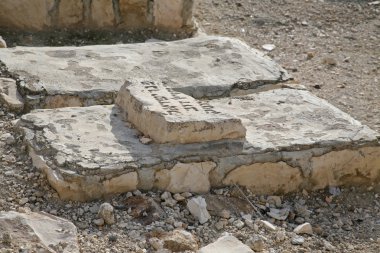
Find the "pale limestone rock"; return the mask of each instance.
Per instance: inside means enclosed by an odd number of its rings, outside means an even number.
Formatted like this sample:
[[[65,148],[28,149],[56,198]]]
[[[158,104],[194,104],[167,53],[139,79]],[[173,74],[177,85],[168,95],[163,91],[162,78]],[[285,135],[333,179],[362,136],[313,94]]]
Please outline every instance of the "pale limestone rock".
[[[96,27],[108,28],[114,26],[116,21],[115,18],[114,12],[113,5],[112,1],[106,0],[95,0],[97,1],[92,1],[91,8],[91,26]]]
[[[214,162],[204,162],[202,163],[178,163],[170,170],[166,176],[169,180],[165,188],[162,188],[174,193],[190,192],[199,193],[204,193],[209,191],[210,187],[209,176],[209,172],[217,166]],[[158,181],[160,177],[156,177],[156,181]],[[161,184],[164,185],[164,183]]]
[[[7,45],[4,39],[0,36],[0,48],[7,48]]]
[[[158,143],[187,143],[204,142],[225,139],[233,139],[244,138],[246,131],[240,120],[231,116],[222,113],[205,101],[198,101],[193,98],[182,93],[177,92],[170,88],[166,87],[160,83],[145,81],[127,81],[120,90],[117,97],[116,102],[125,112],[127,120],[134,124],[138,130],[151,138]]]
[[[180,28],[184,25],[184,21],[182,17],[182,13],[184,5],[184,1],[188,1],[186,0],[161,0],[159,1],[154,1],[154,16],[155,26],[167,29],[176,29]]]
[[[74,0],[65,0],[59,2],[59,6],[58,21],[60,26],[63,27],[71,27],[76,26],[81,22],[84,20],[84,5],[82,1]]]
[[[119,0],[120,12],[121,18],[121,22],[120,26],[124,27],[137,28],[146,28],[152,25],[149,15],[149,1],[133,0]],[[166,15],[174,15],[171,13],[167,12]],[[179,12],[178,15],[182,15]],[[177,13],[173,14],[176,15]],[[166,10],[169,11],[171,10]]]
[[[52,24],[48,13],[54,5],[54,0],[20,0],[16,1],[12,0],[0,0],[0,26],[7,28],[13,28],[27,30],[42,30]]]
[[[20,112],[23,110],[24,106],[23,98],[22,98],[17,89],[16,81],[12,79],[6,78],[0,78],[0,104],[4,104],[4,106],[9,108],[9,109],[13,111]]]
[[[114,209],[112,205],[108,203],[104,203],[99,207],[98,216],[98,217],[103,219],[106,224],[111,225],[115,223],[115,218]]]
[[[110,179],[103,182],[104,188],[106,193],[122,193],[132,191],[137,189],[138,181],[138,176],[137,172],[130,172]]]
[[[245,243],[255,252],[262,252],[265,248],[265,243],[263,239],[259,236],[254,236],[250,238],[249,238],[247,242]]]
[[[98,104],[114,104],[115,95],[126,80],[144,78],[149,81],[167,81],[167,86],[196,98],[228,96],[233,90],[241,90],[246,92],[247,88],[257,89],[259,83],[281,83],[289,79],[287,71],[257,50],[251,48],[245,43],[237,39],[213,36],[205,36],[177,41],[113,45],[100,45],[77,47],[18,47],[1,50],[0,55],[1,60],[6,64],[10,71],[19,75],[21,80],[29,80],[28,77],[35,76],[37,81],[30,80],[24,88],[26,93],[40,94],[41,102],[33,107],[48,108],[97,105]],[[60,96],[60,97],[47,103],[50,98]],[[29,98],[31,105],[35,100]],[[238,64],[235,57],[239,57]],[[80,75],[76,73],[86,73]]]
[[[191,214],[198,219],[201,224],[203,224],[207,222],[211,217],[207,209],[207,204],[204,198],[200,196],[196,197],[195,197],[189,200],[187,204],[187,207]]]
[[[222,182],[226,185],[237,184],[245,186],[253,192],[260,194],[268,194],[276,192],[290,192],[296,190],[302,182],[302,175],[300,169],[291,167],[282,161],[277,163],[257,163],[250,165],[245,165],[237,168],[228,174]]]
[[[294,232],[297,234],[307,234],[311,235],[313,234],[313,230],[311,224],[309,223],[304,223],[296,227],[293,231]]]
[[[130,173],[132,188],[143,187],[148,190],[154,187],[165,190],[171,184],[171,169],[177,162],[199,164],[203,162],[213,161],[217,165],[209,174],[209,180],[212,186],[220,186],[226,176],[230,180],[233,174],[238,183],[259,185],[271,193],[307,187],[307,190],[322,188],[331,183],[335,186],[360,182],[374,182],[380,173],[378,134],[329,104],[305,91],[281,89],[241,97],[214,99],[209,102],[223,112],[229,113],[234,112],[247,129],[246,140],[222,140],[213,142],[186,144],[162,144],[152,143],[146,146],[140,142],[138,131],[122,120],[122,114],[117,106],[94,106],[83,108],[63,108],[55,110],[37,110],[22,116],[17,125],[24,133],[34,164],[46,174],[49,181],[62,198],[82,201],[103,197],[112,193],[104,187],[108,180]],[[345,158],[353,162],[344,163]],[[267,182],[269,187],[259,182]]]
[[[313,169],[311,175],[311,179],[314,183],[314,189],[321,189],[330,185],[335,186],[343,184],[348,181],[359,183],[363,182],[365,180],[374,180],[380,176],[380,149],[376,147],[364,147],[358,150],[351,150],[333,151],[323,156],[317,157],[313,157],[311,160],[311,165]],[[331,164],[335,165],[331,169]]]
[[[160,238],[163,242],[163,248],[170,250],[172,252],[180,252],[189,251],[193,252],[197,250],[198,250],[198,244],[196,239],[193,234],[181,229],[176,229]]]
[[[40,248],[47,252],[56,252],[56,247],[62,247],[62,253],[79,253],[79,246],[77,240],[77,230],[74,224],[64,219],[48,214],[42,212],[38,213],[31,212],[21,213],[12,211],[8,212],[0,212],[0,235],[2,236],[5,234],[9,235],[9,240],[14,248],[20,247],[28,244],[36,248]]]
[[[218,240],[213,243],[206,246],[200,249],[197,253],[233,253],[237,252],[242,253],[253,253],[253,252],[250,248],[235,237],[230,235],[225,236],[221,237]]]
[[[269,222],[264,220],[260,220],[259,223],[261,225],[267,230],[270,231],[276,231],[277,229],[277,227]]]

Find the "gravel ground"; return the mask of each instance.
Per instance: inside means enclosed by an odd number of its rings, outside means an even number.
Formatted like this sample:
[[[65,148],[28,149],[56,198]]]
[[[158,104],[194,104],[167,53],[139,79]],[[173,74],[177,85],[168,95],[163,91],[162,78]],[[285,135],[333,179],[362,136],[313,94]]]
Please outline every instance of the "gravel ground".
[[[222,199],[218,202],[224,212],[215,212],[206,224],[200,225],[187,210],[185,201],[189,196],[173,196],[176,200],[160,192],[134,193],[123,194],[106,200],[87,203],[62,202],[47,183],[45,177],[32,167],[19,134],[12,129],[11,121],[18,117],[0,107],[0,206],[0,210],[18,210],[29,208],[33,211],[44,211],[71,220],[78,228],[81,252],[155,252],[156,243],[150,238],[179,227],[187,228],[202,247],[212,242],[226,231],[245,242],[255,240],[261,242],[254,245],[256,251],[272,252],[380,252],[380,185],[369,185],[365,187],[333,188],[311,193],[305,192],[276,197],[255,196],[246,191],[245,194],[258,211],[252,210],[251,205],[236,188],[221,189],[204,196],[210,206],[218,199]],[[275,49],[267,53],[292,73],[296,82],[304,85],[313,93],[325,99],[374,129],[380,132],[380,5],[369,5],[367,1],[323,1],[279,0],[273,1],[203,0],[197,2],[196,15],[198,22],[207,33],[239,37],[258,49],[265,44],[274,44]],[[115,208],[116,221],[114,225],[98,226],[97,212],[103,201],[111,203]],[[292,231],[296,226],[306,222],[310,223],[314,234],[299,237]],[[269,231],[259,220],[267,220],[277,227],[277,231]],[[284,221],[277,218],[276,213],[287,214]],[[133,201],[140,203],[137,208],[128,208]],[[0,242],[0,253],[6,247]],[[143,199],[156,204],[154,208]],[[246,216],[241,215],[252,214],[252,221]],[[297,241],[303,244],[296,245]]]

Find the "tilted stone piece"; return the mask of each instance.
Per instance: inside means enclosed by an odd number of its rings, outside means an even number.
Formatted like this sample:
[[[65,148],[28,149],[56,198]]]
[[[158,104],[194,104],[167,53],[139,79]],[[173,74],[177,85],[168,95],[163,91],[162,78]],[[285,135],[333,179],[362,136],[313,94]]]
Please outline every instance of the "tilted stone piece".
[[[7,212],[0,212],[0,252],[15,252],[13,251],[6,251],[8,250],[25,247],[25,245],[35,249],[39,249],[37,252],[50,252],[73,253],[80,253],[77,237],[77,229],[73,223],[65,219],[42,212],[33,212],[21,213],[13,211]],[[6,237],[6,244],[4,244],[4,240]],[[36,252],[32,250],[26,252]]]
[[[236,139],[245,137],[246,130],[240,119],[228,115],[220,112],[213,106],[204,100],[196,100],[191,97],[167,87],[160,83],[147,81],[127,81],[122,87],[115,102],[122,108],[125,113],[127,120],[134,124],[140,131],[151,138],[158,143],[191,143],[212,141],[224,139]]]
[[[4,104],[4,106],[9,108],[11,110],[19,112],[23,110],[24,106],[23,100],[21,96],[17,90],[16,81],[12,79],[8,78],[0,78],[0,105]]]

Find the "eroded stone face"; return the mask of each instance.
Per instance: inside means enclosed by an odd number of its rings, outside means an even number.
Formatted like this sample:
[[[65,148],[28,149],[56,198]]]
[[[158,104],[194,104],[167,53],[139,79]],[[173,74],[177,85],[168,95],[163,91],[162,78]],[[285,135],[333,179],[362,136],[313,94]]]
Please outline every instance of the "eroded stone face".
[[[193,4],[194,0],[156,0],[152,1],[142,0],[120,0],[116,1],[108,0],[96,0],[92,1],[84,0],[64,0],[60,1],[48,0],[2,0],[0,3],[0,27],[18,30],[47,30],[53,28],[66,28],[79,29],[84,28],[107,29],[111,28],[116,29],[124,28],[141,29],[158,28],[162,31],[179,32],[186,28],[185,32],[190,33],[195,30],[194,22],[192,22]]]
[[[134,124],[138,130],[158,143],[189,143],[204,142],[225,139],[233,139],[244,138],[246,130],[239,119],[221,112],[207,102],[198,100],[169,88],[158,82],[140,81],[126,82],[119,92],[116,102],[122,109],[125,112],[127,120]]]
[[[58,48],[44,47],[33,48],[29,47],[19,47],[0,50],[0,57],[10,70],[20,76],[22,88],[27,95],[26,101],[29,107],[36,108],[55,108],[63,106],[87,106],[101,104],[112,104],[120,88],[126,80],[140,79],[157,82],[165,82],[166,86],[195,98],[217,97],[226,96],[235,90],[255,89],[264,85],[277,84],[286,81],[289,77],[284,69],[260,52],[251,48],[240,40],[222,37],[207,36],[171,42],[161,42],[121,45],[74,47],[62,47]],[[68,103],[73,100],[73,104]]]
[[[94,106],[83,108],[64,108],[53,110],[37,110],[23,116],[17,125],[23,129],[35,166],[43,170],[52,186],[56,189],[62,198],[80,200],[96,199],[109,194],[138,189],[148,190],[154,188],[175,192],[203,192],[213,187],[237,184],[250,188],[252,192],[269,194],[284,193],[301,189],[319,189],[329,185],[375,182],[380,179],[380,146],[377,133],[364,126],[333,106],[305,91],[286,89],[279,89],[240,97],[216,99],[209,102],[222,113],[231,114],[241,119],[247,131],[245,139],[227,139],[198,143],[183,144],[169,143],[164,144],[154,143],[146,145],[139,141],[140,133],[127,122],[122,120],[122,113],[118,106]]]

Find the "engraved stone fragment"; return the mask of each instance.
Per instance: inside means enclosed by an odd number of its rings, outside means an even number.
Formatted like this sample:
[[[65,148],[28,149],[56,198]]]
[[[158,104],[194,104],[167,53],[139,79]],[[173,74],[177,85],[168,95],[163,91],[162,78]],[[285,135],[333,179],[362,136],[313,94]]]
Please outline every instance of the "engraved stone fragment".
[[[240,119],[234,117],[220,112],[206,101],[200,101],[167,87],[162,84],[149,81],[127,81],[123,86],[119,92],[116,103],[120,106],[125,113],[126,119],[135,125],[137,129],[158,143],[191,143],[212,141],[224,139],[231,139],[244,138],[246,131]]]

